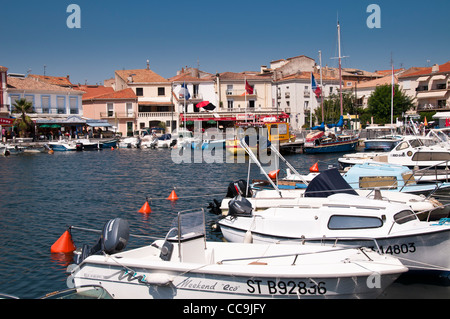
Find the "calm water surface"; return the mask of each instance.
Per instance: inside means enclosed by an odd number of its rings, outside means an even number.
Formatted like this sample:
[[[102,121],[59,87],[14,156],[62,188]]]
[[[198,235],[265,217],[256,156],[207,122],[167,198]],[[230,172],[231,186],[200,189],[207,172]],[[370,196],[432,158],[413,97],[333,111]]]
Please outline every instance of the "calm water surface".
[[[24,298],[38,298],[49,292],[67,288],[65,270],[72,261],[71,256],[67,257],[50,253],[50,247],[59,238],[69,225],[100,230],[108,220],[118,217],[128,219],[131,234],[141,235],[164,236],[177,212],[182,210],[206,208],[213,199],[222,199],[230,182],[246,178],[248,173],[248,163],[190,163],[176,164],[172,161],[170,149],[120,149],[87,152],[56,152],[52,155],[44,153],[4,157],[0,158],[0,292]],[[407,278],[403,277],[384,294],[388,298],[450,298],[449,278],[430,279],[426,277]],[[338,155],[299,155],[286,156],[289,162],[301,172],[305,172],[319,159],[325,168],[327,163],[336,164]],[[76,246],[81,247],[83,243],[93,245],[100,235],[74,229],[72,233]],[[222,240],[220,233],[210,231],[209,227],[217,217],[206,211],[208,239],[213,240]],[[127,248],[133,248],[151,242],[131,237]],[[151,214],[138,213],[147,196],[150,200]],[[264,179],[256,167],[252,165],[251,178]],[[179,198],[174,203],[166,199],[174,188]]]

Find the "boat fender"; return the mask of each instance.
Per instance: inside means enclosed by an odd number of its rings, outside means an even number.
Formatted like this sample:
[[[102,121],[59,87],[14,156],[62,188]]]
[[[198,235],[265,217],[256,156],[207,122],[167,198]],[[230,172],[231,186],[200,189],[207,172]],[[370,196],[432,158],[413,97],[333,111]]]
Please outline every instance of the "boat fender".
[[[143,278],[144,283],[160,286],[165,286],[170,285],[173,281],[174,277],[168,274],[164,273],[155,273],[147,275],[146,275],[144,280]]]
[[[242,242],[247,243],[253,243],[253,239],[252,232],[249,230],[248,230],[245,235],[244,237],[244,241]]]

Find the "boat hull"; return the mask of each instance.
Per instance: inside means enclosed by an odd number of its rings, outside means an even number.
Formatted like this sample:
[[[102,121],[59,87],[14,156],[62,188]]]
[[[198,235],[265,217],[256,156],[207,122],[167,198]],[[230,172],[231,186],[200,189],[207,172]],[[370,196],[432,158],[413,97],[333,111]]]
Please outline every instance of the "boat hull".
[[[369,140],[365,141],[365,150],[374,150],[389,151],[393,149],[399,142],[397,139],[397,141],[381,140]]]
[[[311,147],[306,147],[304,148],[304,152],[308,154],[327,153],[345,152],[352,151],[356,150],[356,148],[359,142],[360,141],[356,140],[355,141],[344,143],[331,143],[328,145],[322,145]]]
[[[376,298],[401,274],[408,270],[397,259],[375,253],[367,249],[363,252],[355,249],[345,249],[329,246],[282,245],[256,245],[225,243],[215,243],[206,250],[206,254],[213,255],[212,260],[199,263],[191,261],[187,262],[153,260],[147,248],[139,249],[128,258],[124,255],[90,256],[72,271],[73,282],[76,287],[86,285],[100,285],[115,299],[184,299],[271,298],[313,299],[344,298]],[[223,259],[219,256],[224,246],[234,255],[237,259]],[[249,250],[259,252],[263,247],[269,256],[252,258]],[[292,255],[299,247],[306,254]],[[350,258],[355,263],[343,261],[346,257]]]
[[[399,258],[405,266],[414,271],[429,271],[446,272],[450,271],[450,231],[449,227],[443,227],[438,222],[434,222],[432,227],[436,227],[436,231],[417,234],[405,235],[393,235],[374,237],[382,252]],[[220,228],[225,239],[230,242],[243,242],[248,235],[247,231],[251,226],[251,219],[245,223],[240,223],[232,222],[228,217],[219,222]],[[268,233],[256,229],[251,231],[252,243],[272,243],[288,241],[296,241],[304,239],[300,235],[296,236],[290,235],[283,231]],[[356,246],[363,246],[375,248],[373,243],[353,237],[353,240],[344,240],[345,245]],[[353,236],[340,234],[338,237],[343,238]],[[322,237],[336,238],[331,235]],[[365,237],[360,234],[360,238]]]

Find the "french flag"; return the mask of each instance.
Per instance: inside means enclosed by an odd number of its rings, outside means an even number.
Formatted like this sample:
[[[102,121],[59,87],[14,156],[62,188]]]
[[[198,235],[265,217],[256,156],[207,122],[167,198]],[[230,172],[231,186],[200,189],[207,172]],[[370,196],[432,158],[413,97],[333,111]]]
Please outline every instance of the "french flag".
[[[313,73],[311,73],[311,83],[313,92],[315,93],[317,98],[319,98],[322,92],[320,87],[318,86],[317,86]]]

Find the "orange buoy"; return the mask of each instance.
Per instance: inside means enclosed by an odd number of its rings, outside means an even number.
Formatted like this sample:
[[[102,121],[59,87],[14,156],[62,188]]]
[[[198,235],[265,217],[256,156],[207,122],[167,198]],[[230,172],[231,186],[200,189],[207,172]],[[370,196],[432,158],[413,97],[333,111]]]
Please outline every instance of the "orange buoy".
[[[70,233],[67,229],[61,236],[51,247],[51,253],[69,253],[73,252],[76,248],[74,244]]]
[[[318,162],[317,162],[312,166],[311,166],[309,170],[310,170],[311,173],[315,173],[314,172],[318,173],[319,171]]]
[[[151,209],[149,205],[148,200],[146,200],[146,201],[139,211],[138,212],[146,214],[151,212]]]
[[[54,151],[52,149],[48,151],[48,154],[54,154]]]
[[[269,172],[268,176],[272,179],[276,179],[278,174],[280,170],[279,168],[278,170],[276,170]]]
[[[172,191],[168,198],[166,199],[171,200],[177,200],[178,198],[177,193],[176,195],[175,190],[172,190]]]
[[[114,148],[115,147],[111,146],[111,150],[114,150]]]

